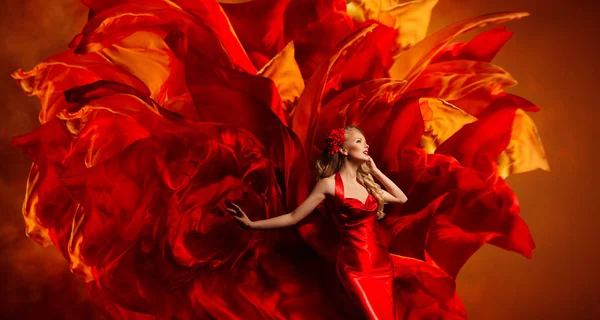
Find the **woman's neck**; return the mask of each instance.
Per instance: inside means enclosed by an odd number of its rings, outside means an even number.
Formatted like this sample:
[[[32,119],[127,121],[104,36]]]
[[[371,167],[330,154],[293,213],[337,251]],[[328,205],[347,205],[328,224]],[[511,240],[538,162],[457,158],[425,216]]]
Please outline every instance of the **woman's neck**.
[[[358,168],[360,167],[360,164],[354,163],[350,161],[346,160],[344,163],[344,165],[340,168],[339,173],[343,176],[352,181],[356,180]]]

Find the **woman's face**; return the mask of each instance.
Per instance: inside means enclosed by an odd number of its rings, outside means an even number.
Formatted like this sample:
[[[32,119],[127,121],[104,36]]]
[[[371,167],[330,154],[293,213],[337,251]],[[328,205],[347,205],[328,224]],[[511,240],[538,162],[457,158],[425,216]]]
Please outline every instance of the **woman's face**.
[[[361,161],[368,161],[369,156],[368,151],[369,147],[364,136],[360,131],[356,130],[350,130],[346,132],[346,139],[343,145],[341,152],[349,157],[347,158]]]

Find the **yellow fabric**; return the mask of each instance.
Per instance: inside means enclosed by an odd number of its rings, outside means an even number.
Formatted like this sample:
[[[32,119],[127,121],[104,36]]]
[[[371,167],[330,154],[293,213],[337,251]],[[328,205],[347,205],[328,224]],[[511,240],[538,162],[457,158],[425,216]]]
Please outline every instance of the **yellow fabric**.
[[[274,82],[279,92],[283,105],[283,109],[286,113],[290,111],[292,105],[296,103],[303,91],[305,86],[300,69],[294,57],[295,50],[293,42],[290,42],[269,62],[258,72],[258,75],[269,78]]]
[[[438,146],[449,138],[466,124],[476,121],[476,118],[457,107],[440,99],[432,98],[422,98],[420,101],[420,107],[424,123],[424,130],[421,142],[421,146],[426,152],[430,154],[434,153]]]
[[[550,169],[542,143],[534,123],[532,119],[522,109],[518,109],[515,116],[512,129],[512,135],[509,144],[503,153],[497,159],[497,163],[500,176],[505,177],[514,174],[541,169],[549,172]]]
[[[378,21],[383,24],[392,27],[398,31],[398,42],[400,51],[408,48],[424,39],[427,33],[433,7],[437,4],[438,0],[418,0],[397,4],[397,1],[389,0],[353,0],[347,4],[347,13],[356,20],[361,21],[371,20]]]

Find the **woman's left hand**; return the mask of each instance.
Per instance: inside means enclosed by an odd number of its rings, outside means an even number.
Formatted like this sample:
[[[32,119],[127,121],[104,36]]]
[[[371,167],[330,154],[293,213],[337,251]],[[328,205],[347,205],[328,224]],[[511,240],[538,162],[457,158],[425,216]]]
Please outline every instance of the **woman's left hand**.
[[[375,173],[378,169],[375,164],[373,159],[369,156],[368,159],[367,163],[366,161],[367,166],[369,169],[371,173]]]

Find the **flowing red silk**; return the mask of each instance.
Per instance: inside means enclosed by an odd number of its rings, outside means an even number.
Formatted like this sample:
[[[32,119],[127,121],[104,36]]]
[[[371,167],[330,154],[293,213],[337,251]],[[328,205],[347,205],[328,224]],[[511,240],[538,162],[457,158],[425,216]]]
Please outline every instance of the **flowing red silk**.
[[[325,132],[349,124],[360,126],[372,146],[370,153],[381,170],[404,190],[410,200],[405,204],[386,207],[387,218],[375,224],[388,251],[393,254],[396,319],[465,318],[465,312],[455,292],[455,278],[470,256],[486,243],[530,257],[535,245],[520,212],[516,196],[498,173],[495,160],[511,142],[516,110],[539,111],[533,103],[502,91],[514,83],[509,74],[489,62],[511,36],[503,27],[486,32],[471,41],[443,46],[409,82],[390,78],[389,71],[398,55],[397,30],[376,21],[357,22],[346,11],[346,1],[263,0],[221,5],[214,1],[172,1],[82,0],[91,10],[89,21],[68,49],[43,61],[31,71],[17,70],[13,75],[26,93],[40,98],[40,128],[12,140],[32,161],[23,213],[30,238],[43,245],[55,245],[69,263],[73,272],[86,281],[91,298],[108,317],[119,319],[364,319],[363,308],[353,301],[336,275],[335,263],[340,239],[330,207],[322,206],[294,228],[266,231],[243,230],[225,209],[228,200],[239,204],[253,221],[292,212],[304,199],[314,184],[314,162],[323,148]],[[476,118],[444,141],[430,155],[421,148],[425,120],[422,111],[429,98],[450,102]],[[292,40],[296,59],[306,86],[292,108],[284,108],[275,82],[256,73]]]

